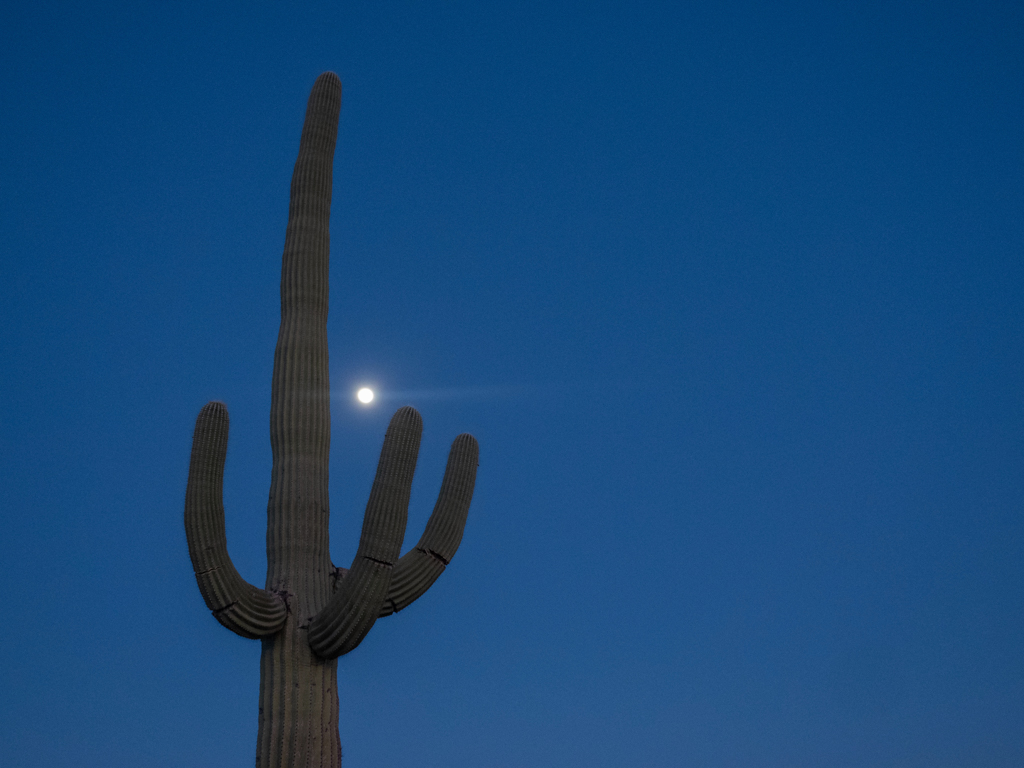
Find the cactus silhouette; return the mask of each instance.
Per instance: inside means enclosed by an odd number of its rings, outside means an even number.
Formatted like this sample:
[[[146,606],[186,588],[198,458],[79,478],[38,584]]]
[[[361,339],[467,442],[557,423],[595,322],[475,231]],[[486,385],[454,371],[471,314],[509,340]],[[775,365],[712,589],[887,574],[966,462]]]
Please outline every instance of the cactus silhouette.
[[[244,581],[227,554],[221,484],[228,441],[228,413],[223,403],[211,402],[202,408],[195,425],[185,504],[185,526],[189,550],[200,592],[217,621],[241,636],[262,639],[256,765],[262,768],[341,767],[336,676],[337,657],[356,648],[377,620],[402,609],[422,595],[445,569],[460,544],[474,486],[478,455],[477,441],[466,433],[455,438],[436,505],[418,545],[399,559],[422,426],[420,415],[411,407],[400,408],[389,423],[365,514],[357,553],[349,570],[331,564],[328,542],[328,461],[330,428],[327,336],[329,235],[332,171],[342,87],[335,73],[323,73],[316,81],[310,95],[293,177],[281,276],[281,325],[274,358],[270,421],[273,462],[267,518],[267,576],[264,590]]]

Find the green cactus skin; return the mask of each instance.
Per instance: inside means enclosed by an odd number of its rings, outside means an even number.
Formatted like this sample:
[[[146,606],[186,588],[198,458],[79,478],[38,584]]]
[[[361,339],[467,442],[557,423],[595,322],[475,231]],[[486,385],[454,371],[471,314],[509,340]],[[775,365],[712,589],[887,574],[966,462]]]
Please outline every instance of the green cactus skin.
[[[281,276],[281,325],[274,359],[270,426],[273,463],[268,511],[266,589],[247,584],[231,563],[226,546],[222,486],[228,435],[228,413],[222,402],[204,405],[196,421],[185,504],[185,530],[198,585],[206,604],[220,623],[243,637],[262,639],[259,717],[256,762],[257,768],[341,768],[341,748],[338,728],[337,657],[356,648],[377,620],[404,608],[424,593],[448,565],[460,543],[473,491],[479,450],[472,435],[458,435],[452,446],[437,503],[418,545],[399,559],[422,427],[420,415],[411,406],[398,409],[388,428],[366,511],[358,550],[350,569],[335,568],[330,561],[328,539],[328,463],[330,428],[327,336],[329,233],[332,168],[341,99],[341,81],[331,72],[317,78],[310,96],[293,178]]]

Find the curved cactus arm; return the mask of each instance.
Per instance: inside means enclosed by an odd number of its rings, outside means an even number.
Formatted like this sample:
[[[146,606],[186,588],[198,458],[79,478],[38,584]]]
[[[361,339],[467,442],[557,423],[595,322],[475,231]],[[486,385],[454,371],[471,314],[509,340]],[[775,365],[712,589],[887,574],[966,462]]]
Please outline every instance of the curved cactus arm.
[[[479,451],[477,442],[471,434],[461,434],[452,444],[438,499],[423,535],[415,547],[400,558],[393,572],[388,594],[381,608],[380,617],[388,616],[406,607],[425,593],[444,570],[455,554],[461,542],[475,483]]]
[[[353,650],[368,633],[380,612],[381,606],[388,593],[394,566],[398,559],[407,521],[407,512],[422,430],[422,419],[414,408],[402,407],[393,417],[388,428],[366,510],[358,550],[349,570],[323,609],[310,621],[308,631],[309,644],[317,655],[326,659],[334,658]]]
[[[288,608],[279,596],[258,588],[246,582],[233,566],[227,551],[222,493],[224,465],[226,456],[229,424],[227,409],[223,403],[211,402],[202,408],[197,419],[194,433],[185,503],[185,527],[189,551],[199,588],[204,600],[216,619],[227,628],[244,637],[257,638],[276,633],[285,623]]]

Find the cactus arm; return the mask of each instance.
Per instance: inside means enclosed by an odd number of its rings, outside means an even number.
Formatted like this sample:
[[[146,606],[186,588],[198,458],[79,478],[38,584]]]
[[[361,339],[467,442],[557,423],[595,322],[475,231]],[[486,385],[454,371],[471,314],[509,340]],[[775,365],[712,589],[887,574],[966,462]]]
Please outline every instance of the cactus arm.
[[[310,647],[320,658],[335,658],[354,649],[368,633],[378,616],[389,589],[394,565],[398,559],[405,531],[408,507],[422,429],[422,419],[414,408],[402,407],[394,416],[389,424],[365,514],[359,546],[351,567],[323,609],[309,622],[308,635]]]
[[[381,607],[380,617],[388,616],[406,607],[425,593],[445,569],[460,545],[474,488],[479,452],[477,441],[470,434],[461,434],[455,440],[451,448],[438,499],[423,535],[415,547],[399,559],[392,576],[388,594]]]
[[[226,456],[229,424],[227,409],[221,402],[209,402],[200,412],[195,425],[185,504],[185,527],[190,555],[200,591],[209,609],[221,624],[243,637],[256,638],[274,634],[283,626],[288,612],[283,600],[278,596],[247,583],[233,566],[227,551],[222,493],[224,464]]]

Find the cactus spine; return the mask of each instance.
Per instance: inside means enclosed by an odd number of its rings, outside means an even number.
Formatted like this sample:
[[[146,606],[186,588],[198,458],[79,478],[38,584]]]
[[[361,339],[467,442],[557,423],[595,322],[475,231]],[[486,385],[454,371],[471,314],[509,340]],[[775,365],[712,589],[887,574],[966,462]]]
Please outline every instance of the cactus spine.
[[[189,550],[200,592],[217,621],[240,636],[262,640],[256,765],[260,768],[341,768],[341,749],[338,730],[337,657],[356,648],[377,620],[404,608],[425,592],[443,571],[459,546],[474,487],[478,453],[476,439],[464,433],[453,442],[437,503],[419,544],[399,559],[422,426],[420,415],[411,407],[401,408],[390,421],[365,514],[358,550],[350,569],[333,567],[328,542],[328,462],[330,427],[327,337],[329,228],[333,160],[341,98],[341,81],[331,72],[317,78],[310,96],[293,177],[281,277],[281,325],[274,358],[270,426],[273,463],[268,510],[267,547],[268,569],[265,590],[247,583],[232,565],[226,549],[222,486],[228,434],[228,412],[221,402],[204,405],[196,421],[185,502],[185,526]]]

